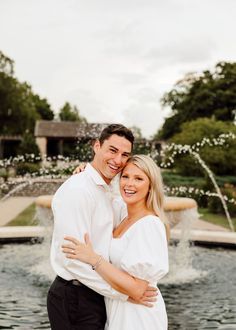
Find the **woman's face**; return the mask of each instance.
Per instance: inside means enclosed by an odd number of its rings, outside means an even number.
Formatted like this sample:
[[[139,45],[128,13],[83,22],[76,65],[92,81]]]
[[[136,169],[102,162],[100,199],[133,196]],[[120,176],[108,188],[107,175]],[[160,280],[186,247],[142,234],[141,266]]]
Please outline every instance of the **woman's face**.
[[[135,165],[131,163],[128,163],[123,170],[120,180],[120,189],[122,197],[127,204],[142,203],[146,204],[146,198],[148,194],[150,185],[150,181],[147,175],[140,169]]]

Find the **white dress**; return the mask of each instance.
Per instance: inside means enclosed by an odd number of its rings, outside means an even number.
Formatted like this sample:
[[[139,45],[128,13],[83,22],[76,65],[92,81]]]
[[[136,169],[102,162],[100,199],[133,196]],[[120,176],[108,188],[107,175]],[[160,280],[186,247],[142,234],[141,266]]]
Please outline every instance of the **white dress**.
[[[127,272],[137,278],[149,281],[151,285],[156,286],[158,281],[168,272],[168,250],[165,227],[158,217],[152,215],[148,215],[139,220],[135,223],[119,238],[113,238],[111,243],[110,252],[110,260],[115,266]],[[168,326],[165,305],[160,291],[158,291],[157,302],[154,303],[154,307],[150,308],[145,306],[131,303],[127,301],[122,301],[114,299],[105,298],[107,313],[107,319],[106,330],[166,330]]]

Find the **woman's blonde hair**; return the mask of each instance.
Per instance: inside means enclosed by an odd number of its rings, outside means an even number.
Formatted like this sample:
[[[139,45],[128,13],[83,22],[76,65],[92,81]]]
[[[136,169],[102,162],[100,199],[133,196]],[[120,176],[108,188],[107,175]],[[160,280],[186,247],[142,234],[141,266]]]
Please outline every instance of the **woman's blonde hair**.
[[[131,163],[135,165],[147,175],[149,179],[150,183],[149,191],[146,202],[146,205],[148,209],[156,214],[164,224],[166,228],[167,238],[169,239],[170,234],[169,231],[169,226],[164,210],[164,190],[162,178],[160,169],[153,160],[152,158],[146,155],[134,155],[129,158],[127,164]]]

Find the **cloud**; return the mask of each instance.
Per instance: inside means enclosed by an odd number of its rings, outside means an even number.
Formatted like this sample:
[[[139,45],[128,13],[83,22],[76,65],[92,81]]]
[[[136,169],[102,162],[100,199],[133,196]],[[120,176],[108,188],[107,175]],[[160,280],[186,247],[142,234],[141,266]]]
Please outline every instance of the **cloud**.
[[[172,0],[159,1],[155,0],[124,0],[116,1],[104,0],[96,1],[92,0],[80,1],[74,0],[42,1],[22,0],[0,0],[0,28],[1,50],[7,55],[15,60],[16,77],[21,81],[26,81],[32,85],[34,91],[49,100],[56,111],[67,101],[78,106],[82,114],[91,122],[123,122],[131,126],[138,125],[146,136],[153,134],[162,123],[167,110],[161,110],[159,99],[164,93],[172,88],[175,82],[183,77],[185,73],[192,71],[201,71],[213,66],[220,60],[235,60],[236,45],[233,41],[236,22],[234,18],[236,6],[235,0],[214,0],[204,1]]]
[[[216,44],[212,40],[202,39],[195,39],[191,37],[187,38],[177,41],[173,41],[170,43],[161,45],[157,47],[150,49],[145,56],[146,59],[151,61],[155,63],[169,65],[183,64],[187,64],[191,63],[192,64],[204,62],[209,60],[216,49]]]
[[[129,85],[137,85],[144,84],[147,82],[148,78],[147,74],[132,72],[126,72],[118,74],[114,74],[111,76],[122,84]]]
[[[96,98],[96,94],[91,92],[91,90],[85,89],[79,88],[81,89],[77,89],[69,91],[66,96],[69,101],[73,104],[79,105],[80,114],[84,116],[89,122],[110,123],[119,121],[119,113],[118,116],[109,108],[105,102],[101,101],[101,98],[97,97]]]
[[[160,106],[160,102],[159,102],[161,95],[155,90],[151,88],[142,88],[138,90],[136,95],[133,95],[133,99],[131,101],[129,105],[123,112],[123,118],[124,123],[128,126],[137,126],[141,128],[142,132],[145,137],[149,137],[154,134],[157,130],[163,123],[163,111]]]

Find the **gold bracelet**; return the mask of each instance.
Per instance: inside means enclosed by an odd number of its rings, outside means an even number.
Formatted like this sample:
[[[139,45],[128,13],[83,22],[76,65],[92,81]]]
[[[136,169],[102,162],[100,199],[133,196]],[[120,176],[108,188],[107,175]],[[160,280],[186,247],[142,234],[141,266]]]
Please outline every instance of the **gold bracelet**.
[[[98,261],[94,264],[96,265],[92,265],[92,269],[95,270],[98,268],[103,260],[102,254],[101,256],[100,254]]]

